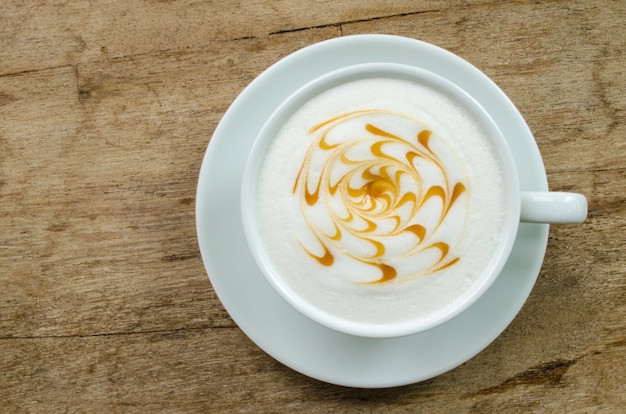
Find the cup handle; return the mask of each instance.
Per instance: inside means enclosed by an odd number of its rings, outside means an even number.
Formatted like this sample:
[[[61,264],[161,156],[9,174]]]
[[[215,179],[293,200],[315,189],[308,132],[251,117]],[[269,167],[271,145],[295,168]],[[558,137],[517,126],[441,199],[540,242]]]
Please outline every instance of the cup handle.
[[[576,193],[562,192],[541,192],[523,191],[521,194],[521,210],[520,221],[527,223],[541,223],[564,224],[581,223],[586,219],[588,210],[587,200],[584,195]]]

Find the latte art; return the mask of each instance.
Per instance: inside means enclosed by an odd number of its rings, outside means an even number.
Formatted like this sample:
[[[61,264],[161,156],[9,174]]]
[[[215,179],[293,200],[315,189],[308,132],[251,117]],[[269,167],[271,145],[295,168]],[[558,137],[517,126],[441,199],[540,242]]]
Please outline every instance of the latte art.
[[[300,239],[300,245],[309,256],[324,266],[334,266],[337,254],[379,269],[377,278],[358,281],[364,283],[378,283],[399,282],[434,273],[454,265],[461,259],[452,248],[463,235],[464,226],[458,226],[454,234],[443,237],[439,232],[453,207],[456,215],[466,216],[468,184],[462,163],[437,135],[425,125],[412,117],[398,112],[374,109],[353,111],[333,117],[310,128],[309,133],[314,137],[307,150],[294,183],[293,192],[300,200],[300,208],[309,230],[314,235],[317,246],[309,246]],[[407,261],[404,272],[399,274],[398,266]],[[463,180],[452,180],[458,176]],[[447,157],[439,156],[445,152]]]
[[[445,93],[430,84],[395,78],[376,77],[354,80],[333,86],[295,104],[264,130],[267,146],[257,156],[259,171],[253,170],[248,176],[254,183],[254,232],[257,236],[253,249],[279,289],[285,289],[292,300],[343,320],[385,325],[420,320],[430,321],[456,307],[466,297],[481,286],[484,270],[492,264],[500,242],[505,215],[508,210],[503,170],[497,151],[484,126],[453,94]]]

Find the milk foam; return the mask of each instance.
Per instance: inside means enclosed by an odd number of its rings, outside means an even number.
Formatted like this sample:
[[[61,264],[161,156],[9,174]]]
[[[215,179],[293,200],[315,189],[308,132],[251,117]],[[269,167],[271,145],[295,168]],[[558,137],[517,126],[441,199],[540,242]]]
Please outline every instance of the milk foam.
[[[355,321],[386,323],[429,317],[442,312],[470,289],[490,262],[498,241],[508,203],[501,189],[504,184],[496,150],[488,140],[479,124],[455,102],[443,94],[426,86],[404,80],[380,78],[355,81],[330,89],[305,104],[282,127],[267,152],[258,181],[257,217],[265,251],[287,285],[300,297],[328,313]],[[412,193],[423,199],[434,186],[442,188],[446,195],[429,197],[413,216],[419,201],[397,202],[403,194]],[[386,167],[381,169],[373,159],[378,140]],[[430,131],[430,138],[418,139],[421,131]],[[317,201],[313,190],[321,183]],[[389,200],[400,208],[389,209]],[[407,156],[412,152],[420,152],[416,157]],[[333,263],[324,262],[330,254]],[[379,182],[367,187],[369,181]]]

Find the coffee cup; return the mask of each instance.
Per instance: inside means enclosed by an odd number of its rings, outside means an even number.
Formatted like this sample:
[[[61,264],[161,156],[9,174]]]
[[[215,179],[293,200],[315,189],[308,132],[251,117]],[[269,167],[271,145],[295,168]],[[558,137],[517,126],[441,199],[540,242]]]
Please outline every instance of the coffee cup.
[[[272,113],[256,138],[244,170],[241,191],[242,222],[250,252],[267,281],[286,302],[310,319],[336,331],[358,336],[380,338],[410,335],[438,326],[464,311],[492,285],[509,258],[520,223],[580,223],[587,217],[586,197],[575,193],[520,191],[515,162],[505,138],[484,108],[460,87],[441,76],[413,66],[387,63],[371,63],[345,67],[322,75],[295,91]]]

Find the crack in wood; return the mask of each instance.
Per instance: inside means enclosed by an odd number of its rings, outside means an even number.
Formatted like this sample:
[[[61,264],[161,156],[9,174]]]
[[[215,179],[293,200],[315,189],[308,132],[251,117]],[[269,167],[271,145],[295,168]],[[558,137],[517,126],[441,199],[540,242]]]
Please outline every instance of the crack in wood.
[[[569,368],[577,362],[579,358],[567,360],[563,359],[559,359],[540,364],[532,367],[505,380],[497,385],[479,390],[475,392],[468,394],[467,397],[472,397],[480,395],[495,394],[504,393],[513,388],[523,385],[544,385],[546,384],[555,386],[559,384],[563,375],[566,373]]]
[[[601,355],[603,351],[612,348],[617,348],[626,346],[626,339],[619,339],[606,344],[600,349],[591,350],[573,359],[558,359],[536,365],[511,377],[506,379],[499,384],[466,394],[463,398],[470,398],[483,395],[500,394],[505,393],[514,388],[525,385],[545,385],[557,387],[562,385],[562,378],[570,368],[584,358],[591,356]]]
[[[433,10],[425,10],[413,12],[399,13],[374,17],[365,19],[356,19],[318,25],[288,29],[271,32],[268,34],[269,36],[281,34],[297,32],[316,29],[331,28],[339,27],[341,31],[341,35],[343,36],[343,25],[358,23],[372,22],[390,18],[411,16],[440,11],[433,8]]]
[[[6,336],[0,337],[0,341],[7,340],[37,340],[60,339],[73,339],[86,338],[109,337],[123,336],[140,335],[171,335],[179,333],[210,330],[219,329],[238,329],[237,325],[233,324],[228,325],[223,325],[204,326],[194,327],[187,327],[172,329],[138,331],[120,332],[111,332],[87,334],[49,335],[36,336]]]

